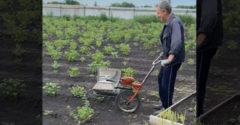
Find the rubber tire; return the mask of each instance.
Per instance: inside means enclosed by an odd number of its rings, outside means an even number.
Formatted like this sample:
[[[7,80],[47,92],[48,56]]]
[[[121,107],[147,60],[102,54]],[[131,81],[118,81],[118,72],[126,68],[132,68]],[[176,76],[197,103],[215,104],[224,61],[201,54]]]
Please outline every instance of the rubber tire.
[[[124,108],[120,106],[120,100],[122,96],[127,95],[127,96],[128,97],[123,99],[127,101],[133,94],[134,96],[134,92],[131,91],[133,90],[126,90],[121,92],[116,96],[115,103],[118,109],[124,112],[130,113],[134,112],[139,108],[141,103],[139,98],[137,94],[135,98],[136,99],[132,100],[136,102],[136,106],[133,107],[135,108],[129,109],[124,109]]]

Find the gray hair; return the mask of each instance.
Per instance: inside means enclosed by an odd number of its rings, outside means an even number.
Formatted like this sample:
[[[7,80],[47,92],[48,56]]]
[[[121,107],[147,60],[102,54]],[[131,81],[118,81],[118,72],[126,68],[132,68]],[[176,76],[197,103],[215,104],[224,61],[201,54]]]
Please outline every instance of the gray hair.
[[[160,9],[162,11],[168,11],[166,12],[171,13],[172,9],[171,5],[166,1],[161,1],[163,2],[159,3],[157,7],[159,8],[157,9]]]

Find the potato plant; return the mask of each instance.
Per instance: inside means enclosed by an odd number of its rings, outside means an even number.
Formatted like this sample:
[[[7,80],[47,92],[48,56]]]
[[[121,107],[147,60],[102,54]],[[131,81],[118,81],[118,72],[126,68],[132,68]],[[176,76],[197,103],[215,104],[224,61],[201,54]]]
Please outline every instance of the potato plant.
[[[75,50],[69,50],[71,51],[67,51],[64,53],[67,60],[71,62],[78,60],[80,56],[78,52]]]
[[[80,71],[79,68],[75,67],[71,67],[68,71],[69,76],[72,77],[76,77],[80,75]]]
[[[52,65],[53,68],[55,73],[59,72],[58,71],[58,69],[60,66],[57,61],[54,61]]]
[[[86,89],[85,91],[84,87],[78,86],[73,86],[70,91],[71,91],[72,95],[75,97],[81,98],[85,96],[86,96]]]
[[[68,105],[66,108],[69,115],[71,117],[76,121],[78,121],[78,123],[83,123],[88,120],[90,120],[93,116],[95,112],[94,109],[91,108],[88,101],[86,99],[84,106],[80,106],[82,107],[78,106],[75,111],[74,109],[73,109]]]
[[[58,92],[61,87],[58,83],[48,82],[50,83],[46,83],[43,87],[43,88],[47,94],[47,95],[52,96],[56,96]]]
[[[128,68],[122,69],[123,75],[125,77],[134,77],[134,76],[136,72],[136,70],[132,69],[134,68],[129,67]]]
[[[0,85],[0,90],[1,90],[0,92],[7,97],[14,100],[21,96],[22,95],[24,90],[26,87],[26,86],[23,82],[22,80],[9,78],[10,79],[3,79],[3,80]]]
[[[110,55],[116,50],[111,46],[105,46],[104,49],[104,53],[108,55]]]
[[[119,49],[122,54],[125,55],[129,55],[129,54],[131,51],[131,49],[129,45],[127,44],[123,44],[123,43],[119,45]]]

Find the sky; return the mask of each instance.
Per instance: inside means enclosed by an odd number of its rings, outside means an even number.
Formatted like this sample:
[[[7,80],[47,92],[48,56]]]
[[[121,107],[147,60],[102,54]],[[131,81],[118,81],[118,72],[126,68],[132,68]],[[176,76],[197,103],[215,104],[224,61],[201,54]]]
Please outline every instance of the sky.
[[[97,5],[100,6],[108,6],[112,4],[110,3],[118,3],[127,2],[132,3],[136,6],[142,6],[147,5],[154,6],[160,2],[161,0],[75,0],[81,3],[80,4],[89,6],[93,6],[95,2],[96,1]],[[176,7],[178,5],[192,5],[190,6],[196,5],[196,0],[171,0],[171,3],[172,7]],[[65,0],[43,0],[43,3],[51,2],[52,1],[57,1],[62,2]]]

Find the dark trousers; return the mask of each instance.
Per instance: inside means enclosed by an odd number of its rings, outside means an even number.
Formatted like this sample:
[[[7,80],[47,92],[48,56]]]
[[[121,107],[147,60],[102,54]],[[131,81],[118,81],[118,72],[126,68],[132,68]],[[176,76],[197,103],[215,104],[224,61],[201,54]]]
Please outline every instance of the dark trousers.
[[[211,60],[215,54],[217,50],[217,48],[213,48],[215,49],[211,49],[204,51],[197,52],[197,80],[196,93],[197,98],[196,115],[198,118],[202,113],[203,115],[204,98],[205,98],[206,84],[208,76],[209,69],[211,61]]]
[[[178,64],[172,64],[166,67],[161,67],[158,77],[159,90],[159,94],[161,102],[162,102],[162,106],[165,108],[167,108],[172,105],[173,94],[174,92],[174,88],[177,72],[179,68],[181,65],[181,63],[176,63]]]

